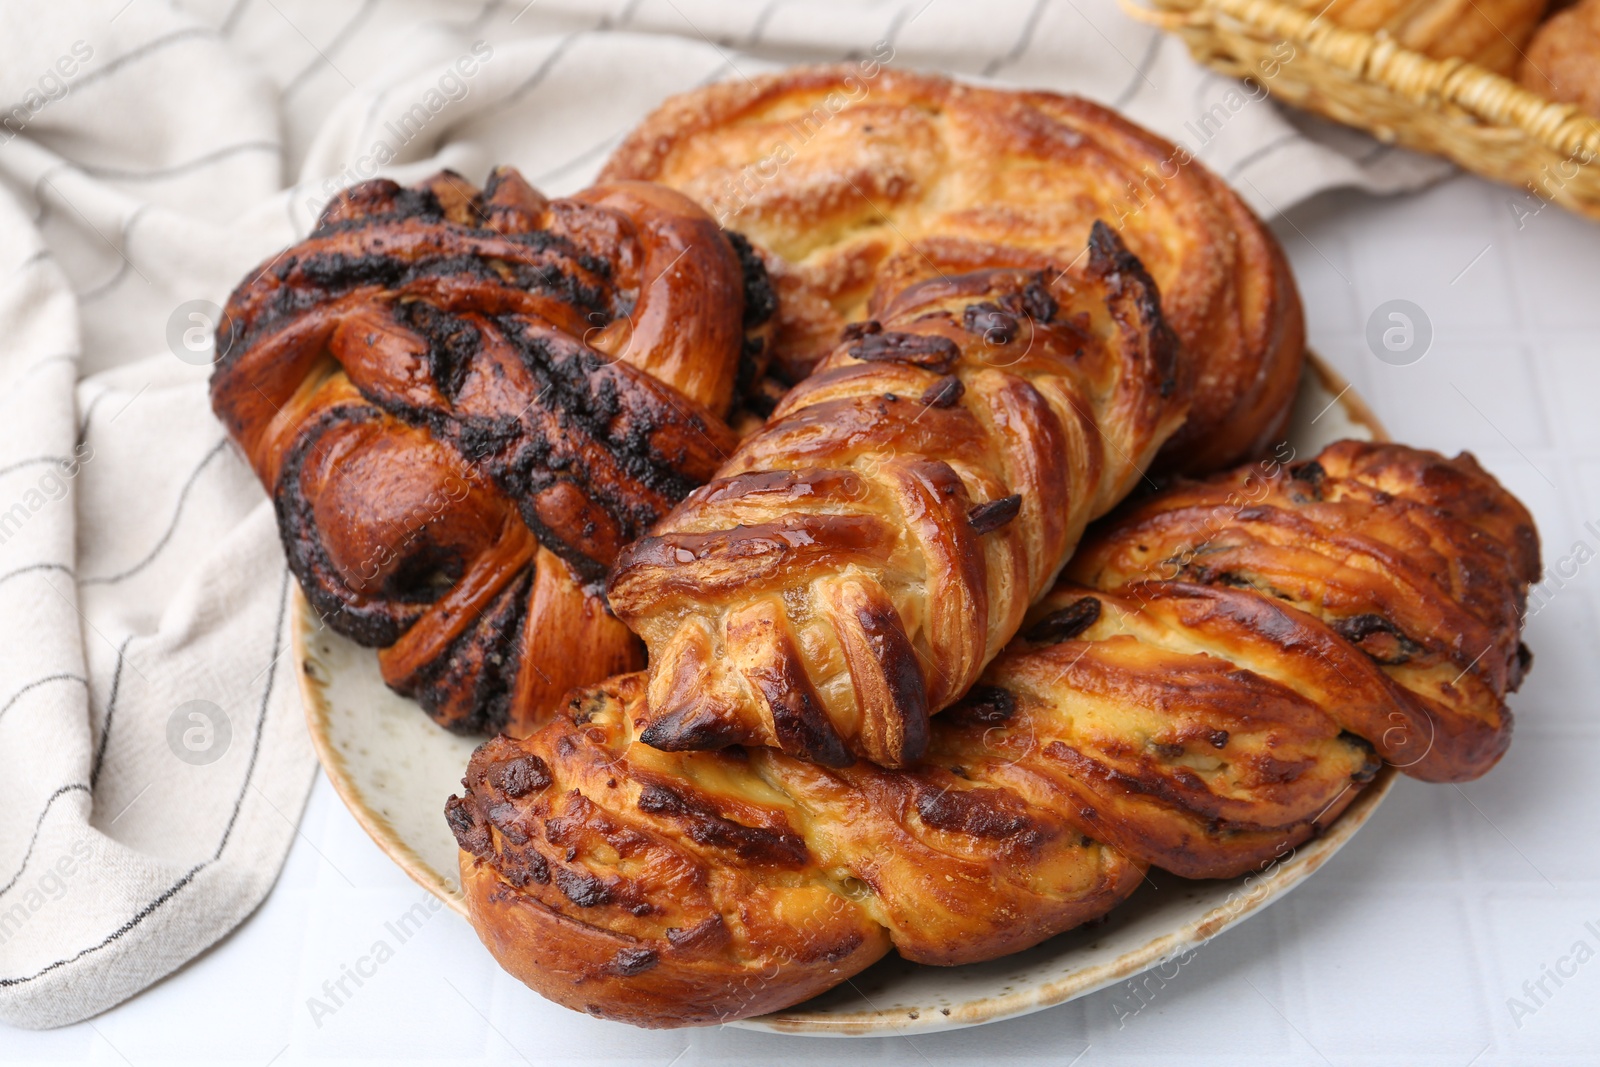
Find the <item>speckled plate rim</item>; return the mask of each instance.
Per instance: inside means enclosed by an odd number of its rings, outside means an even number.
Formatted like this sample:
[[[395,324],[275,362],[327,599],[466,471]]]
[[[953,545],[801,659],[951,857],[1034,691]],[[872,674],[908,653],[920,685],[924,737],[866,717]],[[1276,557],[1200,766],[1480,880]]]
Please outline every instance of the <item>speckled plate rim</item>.
[[[1398,773],[1387,764],[1324,834],[1296,849],[1291,857],[1256,880],[1255,886],[1240,900],[1231,892],[1223,904],[1102,964],[1072,969],[1058,978],[1037,981],[1003,995],[973,998],[950,1005],[948,1012],[890,1014],[870,1006],[856,1013],[807,1011],[805,1005],[727,1025],[811,1037],[859,1037],[927,1034],[1013,1018],[1065,1003],[1142,972],[1207,941],[1282,897],[1332,858],[1368,820],[1392,788]],[[292,648],[311,741],[334,790],[368,836],[412,879],[465,918],[467,909],[452,877],[435,869],[412,847],[364,793],[329,732],[330,707],[316,673],[308,667],[310,639],[321,624],[297,585],[293,591]],[[1373,440],[1388,441],[1387,431],[1350,384],[1313,353],[1309,353],[1305,370],[1351,423],[1365,428]]]
[[[292,590],[292,652],[308,729],[317,757],[336,793],[360,826],[385,854],[418,884],[463,917],[467,917],[467,907],[457,886],[418,854],[391,823],[365,795],[330,734],[329,723],[330,708],[317,675],[307,664],[313,660],[309,650],[309,639],[321,629],[320,620],[296,582]],[[443,801],[441,797],[439,816],[443,818]]]

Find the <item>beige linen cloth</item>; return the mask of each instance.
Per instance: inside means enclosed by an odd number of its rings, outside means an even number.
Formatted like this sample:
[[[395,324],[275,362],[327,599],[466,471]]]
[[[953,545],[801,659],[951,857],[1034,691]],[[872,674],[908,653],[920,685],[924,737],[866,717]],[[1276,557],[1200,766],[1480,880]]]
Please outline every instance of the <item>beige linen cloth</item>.
[[[29,1028],[63,1025],[101,1012],[168,974],[244,921],[273,887],[316,770],[301,713],[286,625],[289,583],[269,501],[208,409],[209,320],[244,271],[305,235],[330,191],[380,171],[407,182],[446,165],[479,182],[494,163],[511,163],[551,193],[584,186],[625,131],[666,95],[717,79],[743,78],[785,63],[887,55],[889,64],[1087,94],[1180,141],[1268,215],[1322,188],[1345,184],[1383,191],[1413,187],[1441,174],[1439,165],[1327,127],[1301,129],[1256,92],[1198,69],[1179,46],[1123,15],[1112,0],[885,0],[879,3],[719,0],[516,0],[512,2],[241,0],[62,2],[0,5],[0,497],[0,1019]]]

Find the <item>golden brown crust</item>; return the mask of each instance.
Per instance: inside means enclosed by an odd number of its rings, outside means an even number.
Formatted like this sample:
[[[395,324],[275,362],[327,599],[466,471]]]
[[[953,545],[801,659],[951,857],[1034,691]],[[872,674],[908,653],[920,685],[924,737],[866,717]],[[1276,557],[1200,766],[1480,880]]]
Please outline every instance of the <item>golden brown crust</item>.
[[[830,349],[839,327],[862,318],[878,275],[889,262],[941,239],[1025,250],[1069,262],[1078,256],[1096,219],[1111,224],[1157,282],[1167,318],[1196,363],[1196,394],[1189,422],[1162,452],[1162,464],[1189,470],[1215,469],[1280,441],[1303,358],[1304,328],[1298,295],[1277,241],[1221,181],[1177,148],[1089,101],[1047,93],[988,89],[870,65],[801,68],[704,87],[668,100],[617,148],[602,175],[659,181],[688,193],[767,252],[781,300],[775,359],[797,381]]]
[[[571,713],[521,742],[497,738],[475,753],[466,778],[466,798],[451,798],[446,815],[462,846],[462,880],[470,915],[484,942],[509,971],[552,1000],[599,1016],[646,1026],[704,1025],[778,1009],[838,984],[895,948],[911,960],[942,964],[969,962],[1014,952],[1099,915],[1135,889],[1144,867],[1084,838],[1066,819],[998,790],[976,786],[940,767],[892,773],[865,763],[830,771],[768,749],[667,753],[635,742],[631,722],[645,686],[643,675],[625,675],[575,697]]]
[[[1135,889],[1147,864],[1190,877],[1233,877],[1274,861],[1333,822],[1387,759],[1417,778],[1457,781],[1483,773],[1504,749],[1511,723],[1502,699],[1527,667],[1517,639],[1527,584],[1539,575],[1537,539],[1525,509],[1473,462],[1397,446],[1342,442],[1290,470],[1263,464],[1157,494],[1106,523],[965,700],[933,722],[927,759],[899,772],[861,762],[833,770],[768,749],[667,753],[638,742],[633,726],[646,678],[632,674],[575,694],[568,713],[525,741],[495,740],[473,755],[464,797],[451,797],[445,813],[459,841],[468,910],[484,941],[508,969],[552,1000],[606,1017],[655,1027],[719,1022],[793,1004],[851,975],[893,947],[915,961],[954,964],[1002,956],[1103,914]],[[1490,639],[1487,649],[1408,629],[1419,617]],[[1418,617],[1393,613],[1398,591],[1420,602]],[[1287,563],[1307,577],[1300,587],[1285,583]]]
[[[619,550],[715,470],[737,439],[724,423],[743,363],[759,361],[768,327],[746,308],[752,257],[681,193],[641,183],[612,183],[564,200],[548,201],[511,169],[499,169],[483,193],[447,171],[409,190],[383,180],[351,187],[330,203],[313,234],[253,272],[231,296],[217,346],[224,354],[212,378],[213,407],[274,498],[289,561],[312,603],[334,628],[378,647],[385,679],[454,730],[531,729],[572,686],[642,665],[638,643],[607,610],[596,587]]]
[[[639,728],[643,741],[669,750],[764,744],[834,767],[862,757],[893,768],[918,761],[927,747],[928,718],[960,697],[1016,630],[1029,603],[1046,591],[1086,525],[1129,491],[1152,456],[1184,418],[1187,381],[1148,276],[1107,227],[1096,227],[1087,266],[1073,272],[1045,260],[948,274],[938,263],[888,272],[883,282],[897,288],[874,297],[875,318],[851,330],[822,368],[790,392],[764,428],[744,440],[710,484],[696,491],[619,558],[607,588],[613,609],[650,647],[652,686]]]
[[[1548,0],[1331,0],[1300,0],[1302,6],[1345,28],[1392,37],[1404,47],[1438,60],[1457,56],[1494,72],[1509,75],[1516,69],[1523,48],[1544,14]]]
[[[1369,745],[1341,729],[1319,704],[1276,678],[1230,657],[1232,646],[1213,639],[1213,615],[1272,608],[1228,590],[1170,588],[1147,592],[1144,601],[1063,583],[1036,609],[1036,623],[993,664],[967,703],[951,712],[958,729],[940,729],[931,760],[959,761],[969,776],[1007,787],[1036,805],[1064,813],[1082,832],[1142,861],[1190,878],[1229,877],[1252,869],[1307,839],[1338,816],[1380,766]],[[1094,617],[1071,637],[1058,639],[1049,621],[1064,611]],[[1278,613],[1282,631],[1291,632],[1301,621],[1291,613]]]
[[[1524,86],[1555,101],[1574,104],[1590,114],[1600,118],[1600,0],[1582,0],[1573,6],[1552,16],[1535,33],[1519,68],[1519,79]]]
[[[1070,579],[1100,589],[1123,589],[1140,598],[1152,590],[1194,583],[1251,590],[1300,610],[1298,636],[1289,642],[1276,619],[1255,611],[1211,611],[1219,639],[1265,674],[1298,686],[1350,730],[1372,741],[1382,756],[1425,781],[1454,781],[1478,777],[1497,761],[1510,741],[1511,719],[1503,697],[1519,685],[1529,655],[1518,639],[1528,585],[1539,577],[1537,532],[1526,509],[1465,453],[1452,460],[1420,450],[1345,440],[1330,446],[1312,461],[1287,468],[1275,463],[1180,487],[1119,514],[1068,566]],[[1385,687],[1372,669],[1348,663],[1340,647],[1358,648],[1400,692]]]

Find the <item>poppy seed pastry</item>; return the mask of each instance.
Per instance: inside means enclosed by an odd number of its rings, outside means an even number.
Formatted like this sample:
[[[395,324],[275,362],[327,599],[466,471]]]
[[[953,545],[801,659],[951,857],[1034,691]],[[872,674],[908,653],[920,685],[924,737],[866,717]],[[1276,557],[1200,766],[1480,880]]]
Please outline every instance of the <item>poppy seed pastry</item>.
[[[760,378],[772,298],[758,259],[685,197],[659,186],[624,182],[594,187],[567,199],[547,200],[510,168],[500,168],[482,192],[448,171],[409,189],[379,179],[348,188],[328,205],[310,236],[253,271],[232,294],[220,326],[211,393],[214,409],[274,500],[288,561],[310,603],[333,629],[380,650],[384,679],[453,730],[526,732],[558,705],[568,688],[643,665],[638,642],[605,606],[599,587],[617,553],[716,469],[738,438],[725,422],[741,379]]]

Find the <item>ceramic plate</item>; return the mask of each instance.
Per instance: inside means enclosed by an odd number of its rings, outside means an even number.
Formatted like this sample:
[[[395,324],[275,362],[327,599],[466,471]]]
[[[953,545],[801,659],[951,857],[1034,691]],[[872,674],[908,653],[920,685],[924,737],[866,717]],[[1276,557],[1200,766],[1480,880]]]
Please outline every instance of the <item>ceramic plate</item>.
[[[790,1009],[732,1025],[815,1037],[929,1033],[1008,1018],[1060,1004],[1150,968],[1214,936],[1280,897],[1323,865],[1367,820],[1394,783],[1395,772],[1387,766],[1326,833],[1262,873],[1228,881],[1188,881],[1152,869],[1149,881],[1101,922],[1057,937],[1030,950],[983,964],[941,968],[910,964],[892,956],[828,993]],[[312,738],[326,772],[345,804],[378,845],[415,880],[463,915],[457,868],[457,847],[442,814],[445,797],[459,790],[463,770],[478,740],[448,734],[383,684],[374,652],[322,627],[297,590],[294,651]],[[1383,430],[1349,386],[1313,357],[1301,384],[1288,438],[1298,456],[1307,457],[1339,438],[1383,439]]]

